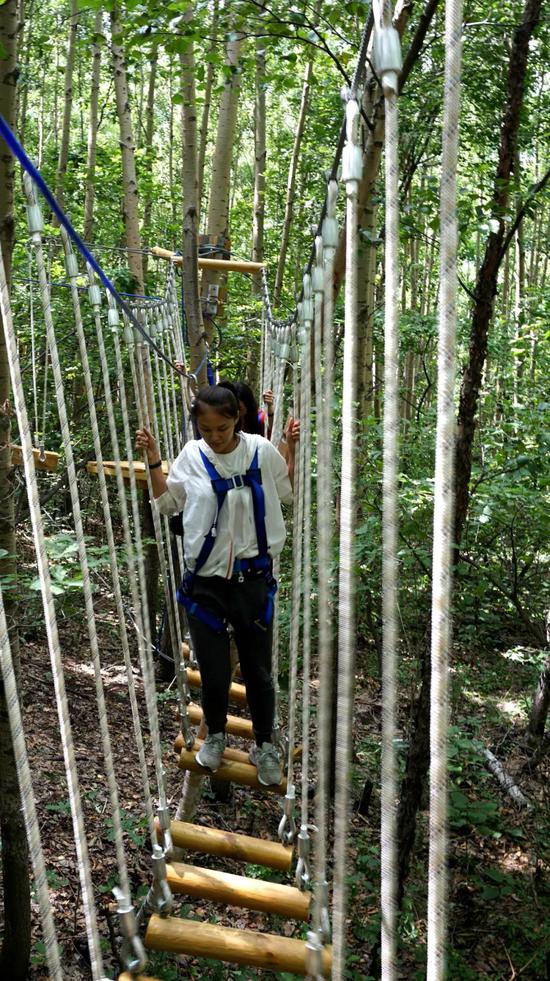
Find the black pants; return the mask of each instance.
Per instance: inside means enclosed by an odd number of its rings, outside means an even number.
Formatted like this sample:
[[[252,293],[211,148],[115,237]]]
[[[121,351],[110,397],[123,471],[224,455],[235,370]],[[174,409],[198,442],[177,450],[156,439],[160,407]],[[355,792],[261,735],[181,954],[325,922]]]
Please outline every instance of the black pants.
[[[252,624],[264,613],[268,587],[262,575],[240,581],[235,577],[229,580],[219,577],[195,577],[192,589],[192,599],[203,609],[211,612],[220,619],[228,621],[232,625],[257,744],[270,741],[274,719],[274,688],[271,673],[272,623],[265,632]],[[188,616],[189,628],[201,674],[202,686],[202,705],[206,723],[210,733],[224,732],[227,720],[228,696],[231,674],[229,636],[227,630],[216,632],[194,616]]]

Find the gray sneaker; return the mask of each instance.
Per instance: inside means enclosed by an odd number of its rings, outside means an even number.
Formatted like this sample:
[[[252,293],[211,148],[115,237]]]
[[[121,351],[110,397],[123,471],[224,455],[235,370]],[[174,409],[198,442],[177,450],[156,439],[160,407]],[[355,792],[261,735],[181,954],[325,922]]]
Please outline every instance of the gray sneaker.
[[[282,771],[278,753],[276,746],[272,743],[264,742],[261,747],[257,746],[253,747],[249,754],[249,758],[252,764],[256,766],[258,779],[259,783],[265,786],[271,786],[280,784],[282,777]]]
[[[223,733],[208,734],[203,744],[197,753],[195,758],[197,763],[202,766],[209,769],[214,773],[220,766],[226,743],[225,734]]]

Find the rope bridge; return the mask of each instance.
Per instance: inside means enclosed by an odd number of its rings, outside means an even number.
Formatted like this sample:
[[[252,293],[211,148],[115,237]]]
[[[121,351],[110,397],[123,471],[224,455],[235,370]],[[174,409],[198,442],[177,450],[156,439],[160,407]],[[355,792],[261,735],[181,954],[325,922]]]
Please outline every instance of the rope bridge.
[[[345,196],[346,286],[344,335],[338,622],[330,572],[336,513],[333,499],[333,266],[339,236],[337,182],[329,182],[322,216],[295,314],[285,322],[274,318],[264,269],[261,384],[276,394],[272,438],[277,445],[283,432],[286,377],[293,376],[293,411],[301,420],[293,518],[292,611],[290,620],[288,720],[282,725],[282,700],[276,687],[276,741],[286,758],[286,777],[274,788],[261,787],[246,753],[227,747],[216,778],[279,796],[283,803],[278,842],[193,824],[205,771],[194,760],[204,734],[201,708],[191,700],[190,690],[201,686],[174,594],[183,566],[181,537],[172,546],[168,520],[152,508],[182,730],[175,743],[179,768],[186,772],[180,801],[172,819],[165,789],[139,492],[145,486],[153,497],[149,468],[134,458],[131,420],[153,431],[167,468],[179,452],[182,435],[191,432],[189,410],[193,383],[188,371],[181,379],[170,369],[178,361],[186,364],[173,263],[168,270],[164,297],[123,300],[56,204],[95,461],[87,469],[97,477],[119,643],[123,657],[151,856],[148,896],[137,913],[132,900],[118,785],[104,689],[96,599],[45,257],[37,186],[52,208],[52,196],[2,120],[0,131],[27,169],[24,180],[34,261],[74,524],[118,876],[115,888],[126,978],[147,981],[145,949],[219,959],[318,979],[344,978],[355,638],[357,211],[362,162],[359,129],[364,57],[347,94],[341,183]],[[445,976],[447,662],[449,643],[453,427],[455,288],[456,287],[456,159],[460,76],[460,0],[447,3],[442,195],[439,416],[435,468],[428,979],[438,981]],[[374,58],[386,103],[386,318],[385,317],[382,841],[382,978],[397,978],[396,800],[397,800],[398,185],[397,83],[400,66],[399,37],[392,26],[390,3],[374,2],[361,50]],[[34,384],[34,426],[30,422],[3,262],[0,257],[0,300],[21,447],[12,448],[12,459],[23,464],[53,678],[93,980],[106,981],[66,682],[36,471],[44,463],[44,445],[37,445],[37,383]],[[0,594],[0,657],[50,977],[62,979],[61,959],[48,891],[36,804],[3,602]],[[307,939],[240,930],[173,916],[178,894],[261,911],[308,924]],[[293,875],[292,886],[196,866],[181,861],[187,852],[251,863]],[[334,836],[329,826],[332,678],[337,667],[336,801]],[[244,740],[253,738],[251,722],[242,716],[228,716],[227,731]],[[312,594],[317,593],[318,649],[312,651]],[[234,680],[230,699],[246,707],[246,689]],[[312,814],[307,789],[315,755],[316,794]],[[317,689],[315,744],[311,733],[311,690]],[[94,378],[89,351],[99,358],[101,397]],[[145,733],[136,682],[136,663],[145,703]],[[279,665],[279,631],[274,625],[274,679]],[[331,902],[328,876],[334,870]]]

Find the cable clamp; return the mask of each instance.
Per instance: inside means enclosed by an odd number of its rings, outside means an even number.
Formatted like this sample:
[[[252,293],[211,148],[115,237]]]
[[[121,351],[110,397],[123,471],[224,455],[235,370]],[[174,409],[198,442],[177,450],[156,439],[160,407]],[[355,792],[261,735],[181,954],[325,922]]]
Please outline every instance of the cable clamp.
[[[319,934],[324,943],[329,943],[331,939],[331,928],[329,908],[328,887],[328,883],[325,879],[323,883],[317,884],[313,904],[312,918],[314,923],[319,923]]]
[[[320,981],[324,978],[323,963],[323,945],[319,936],[314,931],[308,931],[306,945],[306,964],[307,976],[315,981]]]
[[[307,825],[302,825],[297,838],[298,860],[295,873],[295,879],[297,887],[301,890],[305,890],[311,881],[311,874],[309,856],[310,858],[310,839]]]
[[[89,302],[92,307],[101,307],[101,292],[98,286],[94,283],[89,286],[88,291]]]
[[[283,815],[279,824],[278,831],[279,838],[283,844],[289,845],[294,843],[297,827],[294,816],[295,798],[295,788],[294,784],[288,784],[286,793],[283,804]]]
[[[146,900],[146,904],[149,909],[163,917],[169,914],[173,906],[173,898],[167,880],[165,853],[163,849],[160,845],[155,844],[153,847],[152,864],[153,868],[153,881]]]
[[[159,807],[157,809],[157,814],[160,830],[162,831],[164,856],[172,855],[173,843],[171,836],[171,830],[170,813],[168,807]]]
[[[402,67],[402,58],[399,34],[393,25],[375,25],[374,43],[373,50],[375,68],[381,80],[382,87],[385,95],[398,93],[398,80]]]
[[[41,209],[39,204],[37,202],[26,205],[28,226],[31,236],[38,236],[44,231],[44,223]]]
[[[69,278],[75,278],[79,276],[78,261],[76,255],[72,252],[66,252],[66,267],[67,275]]]
[[[137,974],[145,968],[147,959],[143,945],[138,933],[137,924],[134,908],[126,895],[118,886],[113,889],[113,894],[117,902],[117,910],[120,931],[123,941],[121,955],[125,970],[132,975]]]

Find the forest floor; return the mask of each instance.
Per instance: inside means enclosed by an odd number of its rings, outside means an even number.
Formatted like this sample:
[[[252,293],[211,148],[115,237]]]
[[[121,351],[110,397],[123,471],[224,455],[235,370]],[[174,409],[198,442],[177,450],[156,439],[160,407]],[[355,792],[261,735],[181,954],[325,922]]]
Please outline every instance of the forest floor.
[[[531,652],[516,647],[513,652],[495,652],[476,657],[456,652],[454,666],[453,725],[451,735],[450,979],[545,979],[549,923],[548,836],[549,766],[545,759],[532,774],[527,769],[518,781],[533,807],[519,811],[483,766],[477,740],[493,750],[511,773],[517,772],[527,760],[521,741],[526,719],[526,694],[532,691],[537,668]],[[23,683],[25,720],[53,906],[63,957],[65,981],[88,980],[90,972],[66,783],[49,664],[44,644],[36,637],[25,641]],[[107,976],[118,977],[113,940],[117,925],[111,891],[116,882],[113,846],[110,840],[108,802],[98,741],[93,673],[85,658],[87,639],[83,618],[72,617],[60,623],[62,646],[73,654],[65,657],[66,680],[85,814]],[[379,685],[360,663],[357,677],[353,788],[356,802],[367,779],[373,779],[374,789],[366,817],[353,810],[349,872],[348,977],[365,981],[369,976],[369,956],[378,934],[379,826],[379,739],[381,707]],[[113,622],[106,616],[102,624],[103,673],[123,811],[133,899],[144,896],[150,882],[149,848],[124,670]],[[278,798],[233,787],[228,802],[215,801],[207,780],[196,818],[199,823],[275,839],[282,809]],[[425,978],[426,811],[420,814],[419,842],[409,878],[401,922],[400,979]],[[227,979],[287,979],[291,976],[168,955],[152,955],[146,973],[162,981],[190,978]],[[196,900],[181,903],[180,915],[237,927],[281,932],[286,936],[305,937],[307,926],[236,908],[221,908]],[[158,698],[169,799],[173,814],[179,799],[182,781],[172,744],[177,732],[175,700],[165,684],[160,682]],[[32,981],[46,979],[37,904],[33,902],[34,930]],[[284,882],[282,875],[248,865],[245,870],[204,857],[189,860]],[[405,659],[402,713],[404,727],[415,676]]]

